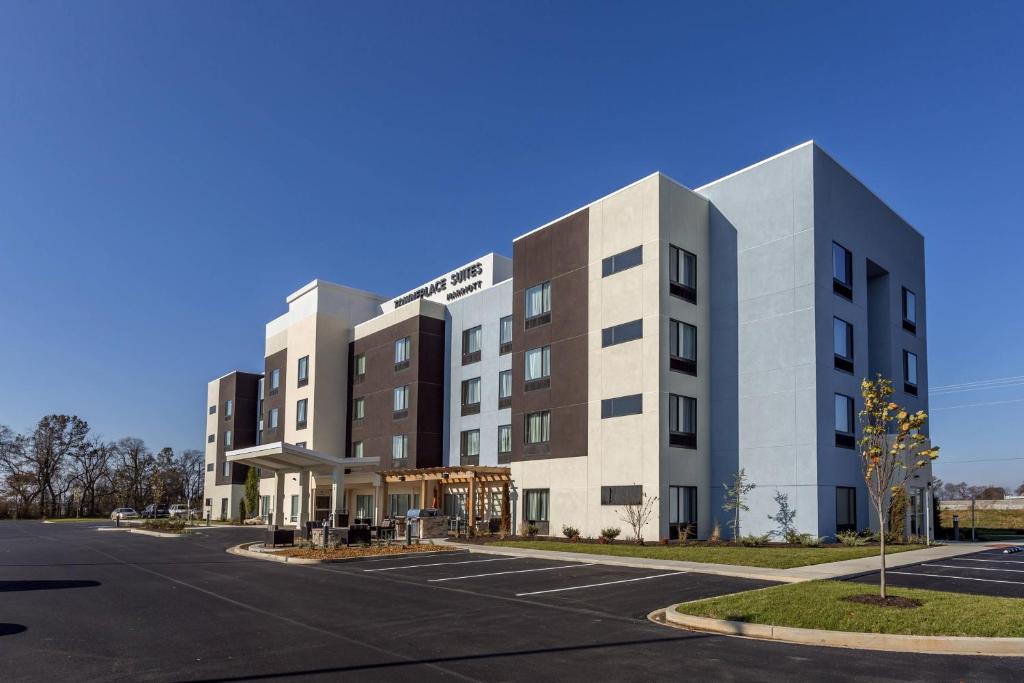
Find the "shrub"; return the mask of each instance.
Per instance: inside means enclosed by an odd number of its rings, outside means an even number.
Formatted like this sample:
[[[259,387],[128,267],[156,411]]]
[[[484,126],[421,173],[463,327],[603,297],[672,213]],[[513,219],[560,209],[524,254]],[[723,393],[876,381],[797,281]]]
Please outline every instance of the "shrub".
[[[739,540],[740,544],[747,547],[755,547],[766,546],[769,542],[770,538],[769,534],[762,535],[746,534],[748,535],[741,536]]]
[[[784,534],[784,538],[785,542],[789,544],[798,545],[802,543],[803,535],[795,529],[790,529]]]
[[[563,535],[570,541],[575,542],[579,540],[580,534],[580,530],[577,528],[571,526],[563,525],[562,530]]]
[[[187,529],[187,520],[182,518],[158,518],[154,519],[144,519],[140,528],[157,531],[173,533],[185,533]]]
[[[620,528],[609,527],[601,530],[599,539],[603,543],[609,543],[617,538],[622,533]]]
[[[902,486],[895,489],[892,494],[890,501],[889,508],[888,526],[890,532],[902,540],[905,532],[906,513],[908,506],[908,501],[906,489]],[[890,542],[887,534],[886,543]]]
[[[851,530],[836,532],[836,540],[843,545],[851,547],[861,546],[865,545],[868,539],[855,531]]]
[[[528,524],[526,528],[526,535],[532,538],[537,536],[539,532],[539,528],[533,524]]]
[[[809,547],[820,547],[824,539],[815,535],[809,534],[802,534],[800,542],[802,546]]]

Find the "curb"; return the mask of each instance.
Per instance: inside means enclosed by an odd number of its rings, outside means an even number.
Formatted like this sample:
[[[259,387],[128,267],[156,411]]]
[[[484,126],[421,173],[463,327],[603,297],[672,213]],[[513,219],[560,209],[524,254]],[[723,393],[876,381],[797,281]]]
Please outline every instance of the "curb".
[[[999,638],[952,636],[931,636],[850,632],[767,625],[723,620],[682,614],[677,611],[678,604],[651,613],[648,618],[653,622],[673,627],[731,636],[735,636],[795,644],[909,653],[1000,656],[1024,656],[1024,638]]]
[[[147,530],[130,527],[96,527],[100,531],[118,531],[164,538],[177,538],[189,535],[192,532],[178,533],[170,533]]]
[[[325,559],[298,558],[278,555],[268,552],[253,551],[248,549],[251,545],[260,545],[261,541],[243,543],[226,549],[228,553],[248,558],[282,563],[306,565],[333,564],[377,560],[387,556],[365,556],[345,558]],[[435,552],[428,551],[407,553],[405,555],[420,557],[426,557],[452,554],[453,551],[443,551]]]

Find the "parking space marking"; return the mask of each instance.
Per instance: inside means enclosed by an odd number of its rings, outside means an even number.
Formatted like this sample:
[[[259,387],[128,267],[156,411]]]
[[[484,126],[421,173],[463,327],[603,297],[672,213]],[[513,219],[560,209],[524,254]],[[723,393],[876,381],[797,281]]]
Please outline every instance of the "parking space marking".
[[[1010,560],[994,560],[975,558],[955,558],[947,558],[946,562],[951,560],[956,561],[963,561],[982,562],[999,563],[1020,565],[1024,566],[1024,561]]]
[[[672,572],[670,573],[626,579],[600,583],[537,591],[517,593],[516,597],[528,596],[542,594],[584,589],[633,582],[642,581],[670,576],[684,575],[689,572]]]
[[[478,578],[502,575],[511,574],[516,574],[572,568],[593,566],[594,563],[574,563],[574,564],[521,570],[515,570],[453,577],[449,577],[434,579],[429,579],[428,582],[442,582],[466,579]]]
[[[470,560],[454,562],[446,562],[410,565],[393,566],[389,567],[372,569],[364,569],[363,572],[378,572],[402,569],[443,566],[485,562],[506,561],[524,559],[523,557],[501,557],[497,558],[474,560]]]
[[[979,567],[967,567],[956,565],[934,564],[929,564],[925,563],[918,566],[944,568],[950,568],[971,571],[986,571],[1007,572],[1024,573],[1024,569],[1009,569],[1001,568]]]
[[[940,575],[924,573],[906,572],[887,570],[886,574],[891,574],[912,576],[938,578],[945,579],[964,580],[982,582],[1007,584],[1016,585],[1021,585],[1021,582],[1017,581],[990,579],[945,575]]]

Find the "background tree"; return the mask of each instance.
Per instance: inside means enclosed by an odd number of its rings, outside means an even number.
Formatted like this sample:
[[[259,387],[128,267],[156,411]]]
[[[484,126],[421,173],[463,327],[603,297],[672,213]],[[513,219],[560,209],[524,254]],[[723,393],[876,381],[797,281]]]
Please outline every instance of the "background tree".
[[[15,517],[23,517],[31,515],[31,507],[39,492],[36,480],[30,470],[30,465],[27,455],[28,443],[25,437],[15,433],[7,427],[0,425],[0,468],[6,493],[11,498]]]
[[[110,477],[110,464],[114,446],[96,438],[88,441],[84,448],[78,450],[71,454],[72,466],[71,478],[77,485],[80,491],[77,501],[77,517],[97,514],[97,497],[103,493],[101,489]]]
[[[34,476],[39,495],[39,507],[41,516],[53,515],[57,513],[57,506],[63,493],[67,488],[65,474],[66,461],[76,452],[85,448],[89,429],[88,424],[76,416],[58,415],[47,415],[40,420],[31,436],[27,456],[30,472]]]
[[[193,511],[194,503],[202,497],[205,457],[203,452],[195,449],[187,449],[180,454],[178,461],[179,478],[183,491],[184,498],[190,511]],[[258,493],[258,479],[257,481],[257,495]]]
[[[258,512],[258,507],[260,491],[260,478],[259,473],[256,467],[249,467],[245,482],[245,497],[248,514],[251,517]]]
[[[927,414],[922,411],[911,413],[891,400],[893,392],[891,381],[879,375],[873,380],[863,379],[861,386],[864,406],[859,415],[863,435],[860,441],[860,453],[864,478],[879,521],[880,529],[880,597],[886,599],[885,567],[885,539],[888,523],[888,499],[893,492],[904,487],[914,472],[921,469],[938,457],[938,448],[927,446],[927,437],[920,432],[927,422]]]
[[[638,503],[623,506],[622,510],[619,514],[619,518],[631,528],[633,532],[633,539],[640,545],[644,545],[643,534],[644,528],[650,520],[653,515],[658,496],[651,497],[641,490],[641,497]]]
[[[733,540],[739,539],[740,533],[740,511],[749,511],[746,501],[748,494],[756,488],[755,484],[748,482],[745,469],[741,468],[734,476],[732,486],[723,482],[725,497],[723,507],[724,511],[732,513],[732,517],[729,523]]]
[[[1015,495],[1020,496],[1024,495],[1024,482],[1017,487],[1015,491]]]
[[[1005,490],[1003,487],[991,485],[984,488],[981,493],[981,494],[976,497],[981,500],[1003,500],[1005,497]]]
[[[116,461],[115,486],[122,505],[141,510],[151,500],[151,477],[154,465],[154,459],[143,440],[133,437],[126,437],[118,441],[115,450]]]

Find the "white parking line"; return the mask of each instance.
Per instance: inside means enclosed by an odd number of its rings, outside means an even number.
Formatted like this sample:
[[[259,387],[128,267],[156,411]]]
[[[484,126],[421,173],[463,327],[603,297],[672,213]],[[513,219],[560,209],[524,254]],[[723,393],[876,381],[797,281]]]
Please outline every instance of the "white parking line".
[[[1006,560],[993,560],[974,558],[947,558],[946,561],[965,561],[980,562],[999,563],[1012,564],[1024,566],[1024,561]]]
[[[515,570],[462,576],[433,579],[428,580],[428,582],[440,582],[504,575],[554,570],[581,567],[593,566],[593,563],[573,563],[575,564],[520,570]]]
[[[520,597],[534,595],[574,590],[584,589],[631,582],[641,581],[671,576],[684,575],[688,572],[673,572],[670,573],[627,579],[613,581],[594,584],[583,585],[521,593],[517,593],[515,597]]]
[[[936,578],[961,580],[965,580],[1008,584],[1015,585],[1022,585],[1021,582],[1004,580],[988,579],[969,577],[942,575],[907,572],[903,572],[887,570],[886,574],[894,574],[912,576],[918,576]]]
[[[523,557],[502,557],[498,558],[462,561],[454,562],[446,562],[422,564],[394,566],[382,568],[370,569],[364,569],[363,572],[375,572],[390,571],[400,569],[457,565],[473,563],[504,561],[523,559]]]
[[[931,567],[962,569],[972,571],[988,571],[1007,572],[1024,573],[1024,569],[1011,569],[982,567],[965,567],[957,565],[933,564],[923,564],[919,566]]]

